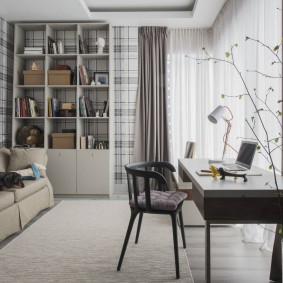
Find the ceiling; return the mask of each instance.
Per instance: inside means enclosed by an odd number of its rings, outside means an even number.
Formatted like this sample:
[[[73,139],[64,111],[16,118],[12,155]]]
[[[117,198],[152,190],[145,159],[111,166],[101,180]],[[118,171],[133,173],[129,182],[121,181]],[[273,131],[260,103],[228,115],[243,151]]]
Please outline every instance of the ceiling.
[[[161,25],[171,27],[206,28],[211,27],[218,14],[226,1],[227,0],[130,0],[102,0],[9,0],[0,0],[0,16],[9,22],[16,22],[27,21],[34,22],[39,21],[44,22],[55,21],[59,22],[66,21],[106,21],[113,25],[130,25],[134,26],[151,25]]]

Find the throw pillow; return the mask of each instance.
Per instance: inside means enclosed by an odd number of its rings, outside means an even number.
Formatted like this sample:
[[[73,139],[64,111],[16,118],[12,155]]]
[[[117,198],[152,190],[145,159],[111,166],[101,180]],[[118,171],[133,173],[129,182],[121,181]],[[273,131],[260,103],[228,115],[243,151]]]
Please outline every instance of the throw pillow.
[[[23,148],[12,148],[11,151],[10,159],[8,167],[8,171],[15,171],[30,168],[33,163],[37,163],[42,165],[46,167],[47,163],[47,157],[46,150],[41,148],[27,148],[29,149]]]
[[[6,172],[8,167],[10,156],[10,150],[5,147],[0,147],[0,172]]]

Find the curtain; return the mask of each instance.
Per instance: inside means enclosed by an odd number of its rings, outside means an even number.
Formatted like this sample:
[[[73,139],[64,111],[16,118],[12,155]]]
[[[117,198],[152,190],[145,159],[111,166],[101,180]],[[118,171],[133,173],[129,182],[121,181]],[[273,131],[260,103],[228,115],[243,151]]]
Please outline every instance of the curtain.
[[[202,48],[204,47],[211,52],[211,33],[209,30],[195,29],[171,29],[169,40],[169,51],[168,66],[169,87],[170,141],[173,164],[177,167],[178,158],[184,157],[186,142],[191,141],[196,142],[196,157],[207,157],[211,153],[213,145],[214,137],[213,129],[207,122],[207,116],[213,106],[213,97],[212,92],[213,88],[212,69],[212,62],[206,62],[200,65],[194,58],[206,58]]]
[[[230,52],[231,45],[237,43],[238,47],[234,48],[235,61],[239,68],[251,92],[255,90],[258,96],[264,100],[266,97],[267,91],[271,86],[273,89],[271,100],[275,102],[271,106],[274,111],[278,110],[278,106],[277,101],[281,99],[281,79],[272,79],[266,78],[259,74],[254,72],[246,72],[246,70],[257,70],[263,73],[275,76],[281,73],[281,66],[277,64],[272,65],[271,62],[275,60],[272,53],[262,47],[261,45],[249,40],[246,41],[246,36],[262,41],[273,49],[281,40],[281,24],[282,12],[276,8],[281,9],[281,0],[243,0],[231,1],[226,2],[221,12],[217,18],[213,26],[213,55],[217,58],[225,58],[225,52]],[[245,122],[245,118],[250,119],[254,114],[255,110],[247,97],[242,99],[229,98],[221,99],[221,94],[232,96],[246,93],[243,85],[235,71],[227,64],[217,63],[214,67],[214,93],[215,105],[219,104],[223,104],[229,107],[234,115],[232,130],[229,139],[229,143],[235,148],[239,148],[240,141],[239,137],[253,138],[253,135]],[[272,249],[274,235],[263,228],[275,230],[275,225],[260,225],[262,226],[244,224],[242,229],[244,241],[263,243],[262,247],[268,250]],[[274,133],[282,133],[279,124],[270,122],[270,112],[262,113],[264,122],[268,127],[270,136],[274,136]],[[253,164],[268,170],[269,163],[260,154],[256,154]],[[273,157],[276,166],[281,167],[281,156],[280,151],[276,151]],[[255,129],[261,140],[265,139],[263,128],[257,123]],[[262,104],[256,99],[257,107],[261,108]],[[230,150],[229,155],[233,157],[233,152]],[[220,131],[224,132],[224,128]],[[217,151],[216,147],[213,151]]]
[[[225,123],[220,121],[216,125],[209,122],[207,116],[217,105],[224,105],[230,108],[233,114],[232,127],[228,142],[233,148],[238,149],[243,138],[253,138],[253,135],[244,119],[253,117],[255,110],[250,101],[245,96],[241,98],[229,97],[247,93],[238,75],[229,64],[192,60],[191,57],[202,59],[206,57],[202,49],[203,46],[209,54],[216,58],[225,59],[225,53],[230,51],[232,44],[237,44],[233,51],[235,61],[251,92],[255,90],[261,99],[265,99],[268,88],[272,87],[273,108],[278,110],[277,101],[281,99],[281,79],[268,79],[255,72],[246,72],[246,70],[257,70],[263,73],[276,75],[281,74],[281,65],[271,63],[274,59],[271,53],[266,51],[262,46],[250,40],[246,40],[246,36],[260,40],[273,48],[281,42],[281,29],[282,5],[280,0],[228,0],[219,14],[211,30],[170,30],[169,65],[169,91],[170,139],[174,164],[177,164],[177,160],[184,155],[186,140],[196,141],[196,157],[220,157],[223,149],[223,136],[225,132]],[[262,247],[271,251],[274,234],[261,227],[254,225],[243,225],[243,241],[263,243]],[[269,113],[262,113],[264,122],[268,125],[269,131],[273,133],[282,133],[278,123],[268,123],[270,118]],[[260,154],[256,154],[253,164],[268,170],[268,163]],[[276,165],[280,168],[281,155],[279,151],[275,151],[274,160]],[[264,138],[264,131],[257,123],[255,129],[260,138]],[[235,158],[236,154],[232,149],[227,148],[226,157]],[[268,229],[275,229],[274,225],[262,225]],[[223,100],[222,94],[227,95]]]
[[[14,31],[13,26],[8,24],[4,19],[0,18],[0,37],[1,41],[0,48],[0,146],[11,147],[12,125],[11,126],[12,119],[12,102],[13,80],[13,52],[14,48],[13,44],[14,36]]]
[[[164,27],[140,27],[138,32],[139,56],[139,84],[136,105],[135,134],[134,145],[134,156],[133,158],[135,162],[142,161],[170,161],[169,149],[168,126],[167,96],[166,81],[167,59],[167,46],[168,30]]]

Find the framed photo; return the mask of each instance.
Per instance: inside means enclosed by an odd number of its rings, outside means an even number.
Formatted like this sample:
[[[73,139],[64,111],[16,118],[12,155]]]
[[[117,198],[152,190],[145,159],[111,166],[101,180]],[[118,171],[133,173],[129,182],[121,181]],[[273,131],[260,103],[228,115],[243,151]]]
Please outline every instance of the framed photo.
[[[107,72],[95,72],[94,74],[94,78],[95,84],[99,83],[99,82],[103,85],[108,85],[109,83],[109,73]]]

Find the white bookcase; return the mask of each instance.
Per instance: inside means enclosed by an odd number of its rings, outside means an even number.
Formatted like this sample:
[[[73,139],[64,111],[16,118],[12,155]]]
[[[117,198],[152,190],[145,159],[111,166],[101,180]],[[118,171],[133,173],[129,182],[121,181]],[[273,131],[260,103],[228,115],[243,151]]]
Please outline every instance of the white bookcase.
[[[14,57],[13,116],[12,126],[13,146],[17,144],[17,132],[24,125],[36,125],[44,131],[44,146],[47,150],[48,162],[47,173],[54,188],[55,194],[86,195],[101,194],[110,195],[110,153],[113,149],[113,138],[111,122],[113,112],[111,98],[112,94],[111,85],[112,78],[111,55],[111,32],[110,25],[105,23],[21,23],[15,25]],[[77,79],[73,85],[48,85],[48,70],[54,69],[56,65],[69,65]],[[61,102],[75,103],[77,114],[73,117],[49,117],[48,102],[49,98],[56,98]],[[76,142],[75,149],[52,149],[52,133],[59,133],[65,130],[76,130]],[[82,96],[89,98],[95,111],[103,109],[104,101],[109,101],[110,108],[109,117],[80,117],[79,100]],[[16,117],[16,98],[24,98],[30,97],[37,101],[39,109],[39,117]],[[109,77],[109,83],[100,85],[80,85],[79,65],[86,65],[91,81],[94,77],[94,73],[107,72]],[[23,71],[29,69],[34,61],[44,72],[44,85],[24,85]],[[107,149],[80,149],[80,137],[93,135],[97,142],[104,142],[109,145]],[[56,42],[61,41],[64,47],[64,54],[48,54],[48,37],[53,38]],[[45,47],[45,54],[24,54],[24,47]],[[96,40],[100,37],[105,38],[105,46],[102,54],[97,54]],[[88,50],[86,54],[80,52],[78,35],[85,40]]]

